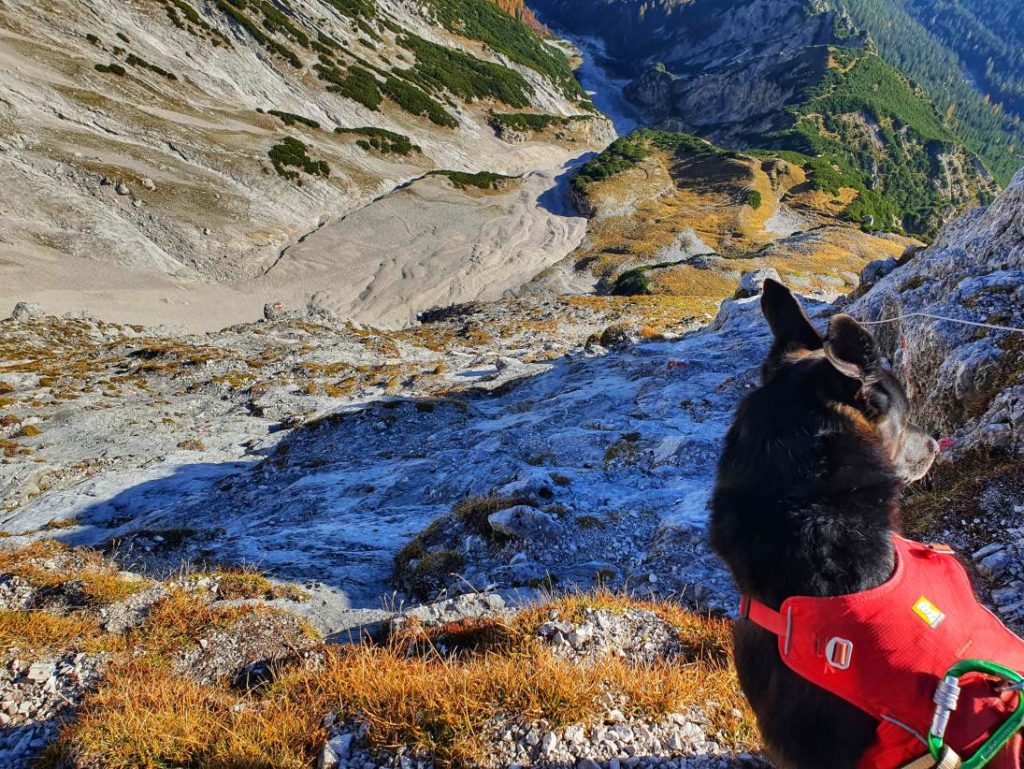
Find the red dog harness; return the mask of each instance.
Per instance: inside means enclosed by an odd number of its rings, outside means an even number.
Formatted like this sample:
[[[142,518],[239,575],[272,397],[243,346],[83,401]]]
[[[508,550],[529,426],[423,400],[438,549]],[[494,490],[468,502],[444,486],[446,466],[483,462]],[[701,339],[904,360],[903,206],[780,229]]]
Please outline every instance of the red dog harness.
[[[740,615],[778,636],[779,657],[798,675],[860,708],[880,722],[876,740],[861,759],[858,769],[896,769],[923,756],[934,709],[933,697],[947,670],[961,658],[989,659],[1015,671],[1024,671],[1024,643],[976,600],[968,575],[949,549],[915,543],[893,535],[897,563],[891,580],[873,589],[839,597],[790,597],[776,611],[747,596],[741,600]],[[960,701],[946,736],[946,743],[961,756],[971,756],[1016,706],[1017,693],[1000,690],[985,676],[970,674],[962,679]],[[1021,738],[1019,733],[988,766],[1001,769],[1020,769]]]

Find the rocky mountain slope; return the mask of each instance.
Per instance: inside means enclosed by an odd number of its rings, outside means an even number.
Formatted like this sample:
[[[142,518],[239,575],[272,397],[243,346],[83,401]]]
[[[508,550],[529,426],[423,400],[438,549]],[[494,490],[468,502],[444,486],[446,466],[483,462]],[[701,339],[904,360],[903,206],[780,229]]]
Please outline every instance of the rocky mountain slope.
[[[578,208],[590,216],[585,240],[564,261],[535,277],[533,286],[561,290],[593,287],[597,294],[590,302],[622,300],[645,308],[649,324],[675,317],[712,318],[722,298],[732,294],[742,274],[772,268],[805,294],[831,300],[858,287],[860,271],[871,261],[886,256],[902,260],[924,244],[902,236],[855,227],[845,220],[844,212],[858,191],[843,187],[831,195],[810,185],[807,167],[777,154],[728,152],[690,135],[641,130],[619,140],[579,169],[571,189]]]
[[[918,89],[886,66],[842,13],[789,0],[654,2],[638,17],[631,2],[607,0],[605,17],[585,17],[581,81],[623,86],[601,57],[624,58],[630,39],[646,56],[634,86],[722,111],[723,122],[665,123],[729,139],[724,147],[685,132],[641,129],[614,89],[594,94],[612,121],[596,113],[569,68],[580,52],[530,31],[541,27],[518,0],[391,1],[333,0],[58,0],[47,5],[0,2],[0,215],[0,301],[26,299],[0,327],[0,765],[86,768],[168,765],[433,769],[511,766],[666,769],[763,767],[756,730],[729,664],[728,619],[736,592],[705,541],[706,508],[722,436],[770,341],[756,298],[768,274],[795,286],[817,325],[841,309],[869,322],[913,398],[915,416],[945,447],[930,479],[906,491],[904,525],[914,536],[951,542],[977,565],[981,595],[1014,629],[1024,629],[1024,294],[1024,172],[987,207],[962,215],[927,246],[904,231],[927,232],[950,211],[986,196],[991,182]],[[680,69],[691,55],[719,82],[719,98]],[[766,48],[742,47],[742,23],[760,14]],[[748,76],[758,84],[757,100],[735,87]],[[746,129],[766,141],[738,151]],[[656,68],[665,39],[676,45]]]
[[[771,148],[797,152],[811,169],[812,184],[831,193],[843,185],[859,190],[848,212],[855,221],[870,215],[874,227],[930,236],[955,212],[990,198],[993,177],[978,156],[983,155],[1003,172],[1007,156],[1016,153],[1012,126],[991,129],[983,142],[975,132],[968,137],[952,119],[956,106],[941,116],[931,96],[880,57],[868,30],[856,25],[843,4],[804,0],[749,0],[726,4],[707,1],[642,3],[629,0],[601,2],[602,13],[586,13],[591,3],[580,0],[542,0],[536,6],[552,24],[602,38],[612,63],[633,79],[625,92],[659,128],[692,132],[723,146],[744,149]],[[962,77],[952,64],[944,77]]]
[[[584,342],[595,315],[524,297],[450,312],[417,329],[391,333],[296,313],[202,337],[172,337],[145,330],[35,315],[29,307],[2,323],[3,352],[4,549],[2,629],[35,628],[0,683],[9,731],[8,757],[31,755],[56,733],[49,719],[63,700],[42,695],[49,685],[85,708],[51,753],[90,767],[128,759],[137,738],[111,741],[111,727],[160,719],[160,756],[183,749],[169,723],[209,707],[212,724],[229,717],[242,742],[188,741],[190,754],[236,756],[271,737],[243,714],[268,711],[300,763],[355,755],[360,766],[518,761],[546,767],[585,760],[609,768],[635,755],[639,766],[736,766],[754,759],[716,755],[728,747],[755,747],[743,710],[721,711],[736,685],[720,681],[715,712],[704,694],[675,679],[671,660],[637,690],[635,669],[596,668],[617,685],[593,690],[587,677],[607,654],[631,660],[626,638],[646,637],[645,653],[672,660],[673,637],[692,648],[718,649],[714,627],[663,603],[632,605],[602,595],[512,612],[507,605],[537,600],[536,588],[607,587],[704,608],[733,606],[727,573],[708,551],[703,528],[719,443],[738,399],[753,386],[769,336],[755,297],[724,301],[712,326],[683,336],[634,342],[620,326]],[[871,321],[912,394],[916,418],[944,439],[945,450],[930,485],[908,491],[904,521],[910,531],[951,541],[977,560],[983,594],[1013,627],[1024,625],[1021,430],[1020,333],[910,316],[913,311],[1021,329],[1023,175],[991,206],[951,225],[934,246],[904,261],[872,264],[861,298],[838,306],[807,302],[815,324],[840,308]],[[393,691],[445,724],[444,699],[418,700],[420,675],[487,692],[500,668],[478,668],[466,648],[490,648],[520,671],[524,653],[542,676],[522,679],[512,723],[496,717],[486,693],[471,719],[483,741],[467,743],[458,729],[435,742],[393,720]],[[460,663],[399,653],[400,663],[371,646],[348,655],[307,641],[296,614],[329,638],[420,623],[435,627],[413,647],[453,651]],[[522,704],[551,681],[584,695],[579,709],[555,712]],[[289,671],[277,686],[240,692],[229,683],[256,675],[269,658]],[[252,572],[254,560],[274,578],[303,581],[301,589],[282,587]],[[341,685],[351,707],[337,711],[311,689],[333,697]],[[46,541],[101,547],[111,566],[92,550],[64,551]],[[672,697],[649,699],[656,681],[671,682]],[[163,626],[174,616],[196,616],[188,628]],[[95,666],[111,665],[93,696]],[[407,615],[404,603],[442,599]],[[140,669],[118,656],[127,642]],[[522,319],[528,306],[553,314]],[[700,687],[717,678],[712,660]],[[151,621],[131,611],[150,605]],[[371,681],[357,671],[388,671]]]
[[[589,149],[602,149],[614,135],[577,84],[565,55],[486,0],[447,0],[430,3],[304,0],[283,5],[254,0],[93,2],[66,0],[54,3],[5,2],[0,8],[3,99],[0,103],[0,183],[15,194],[3,195],[0,246],[1,302],[10,308],[19,299],[45,300],[50,308],[102,310],[105,318],[150,323],[167,319],[205,330],[255,318],[267,300],[303,305],[311,295],[332,310],[349,301],[330,294],[345,281],[357,292],[376,293],[375,280],[411,300],[412,312],[444,301],[496,298],[520,278],[562,257],[582,236],[581,220],[536,206],[536,198],[554,188],[562,166]],[[457,243],[438,237],[430,222],[415,219],[426,197],[471,231],[494,231],[495,242]],[[404,223],[405,240],[388,242],[389,259],[363,253],[347,242],[356,230],[372,241],[383,209]],[[514,145],[499,138],[493,115],[546,114],[551,126]],[[288,247],[313,232],[325,232],[314,259]],[[444,270],[472,258],[480,270],[452,286]],[[364,296],[363,315],[378,322],[395,319]],[[338,280],[358,267],[366,270],[359,282]],[[502,242],[510,226],[519,230],[524,241]],[[426,177],[437,170],[469,173],[466,177]],[[346,245],[332,245],[334,225],[340,226]],[[478,171],[523,178],[473,177]]]

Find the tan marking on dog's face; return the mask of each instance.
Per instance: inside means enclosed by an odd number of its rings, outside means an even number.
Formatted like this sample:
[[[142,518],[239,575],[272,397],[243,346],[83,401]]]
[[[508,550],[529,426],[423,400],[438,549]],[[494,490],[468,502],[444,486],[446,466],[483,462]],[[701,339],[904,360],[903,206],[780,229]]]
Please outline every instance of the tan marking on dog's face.
[[[868,440],[877,440],[877,435],[876,426],[867,417],[864,413],[857,408],[851,405],[839,402],[835,402],[830,405],[835,412],[845,417],[852,430]]]
[[[814,350],[810,350],[801,348],[797,348],[786,352],[781,361],[782,365],[791,365],[803,361],[818,358],[824,358],[825,354],[822,349]]]
[[[858,398],[866,408],[871,396],[870,388],[877,388],[886,395],[887,406],[879,413],[870,415],[857,408],[871,428],[876,442],[883,450],[899,476],[908,484],[919,480],[927,474],[938,453],[938,444],[931,436],[910,422],[910,405],[903,387],[891,374],[885,372],[875,381],[867,383]]]

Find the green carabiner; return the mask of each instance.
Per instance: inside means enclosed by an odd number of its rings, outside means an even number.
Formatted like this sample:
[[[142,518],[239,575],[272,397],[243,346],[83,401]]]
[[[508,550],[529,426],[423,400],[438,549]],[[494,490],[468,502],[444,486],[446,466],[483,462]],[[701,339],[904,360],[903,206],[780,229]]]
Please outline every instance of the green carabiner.
[[[935,717],[928,735],[928,743],[931,754],[938,761],[945,746],[944,735],[949,716],[955,708],[959,690],[956,682],[967,673],[974,672],[1001,678],[1017,689],[1024,687],[1024,676],[1013,670],[989,661],[973,659],[964,659],[949,669],[936,694],[936,706]],[[1020,692],[1015,710],[975,753],[970,759],[964,760],[961,769],[980,769],[988,764],[1024,725],[1024,692]]]

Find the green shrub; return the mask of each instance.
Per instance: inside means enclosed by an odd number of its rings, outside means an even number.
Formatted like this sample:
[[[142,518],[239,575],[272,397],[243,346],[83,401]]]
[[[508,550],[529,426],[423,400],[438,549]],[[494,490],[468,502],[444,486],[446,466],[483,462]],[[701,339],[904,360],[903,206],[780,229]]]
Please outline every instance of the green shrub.
[[[485,190],[496,190],[502,188],[508,180],[516,178],[496,173],[484,171],[473,174],[464,172],[445,170],[430,171],[430,175],[445,176],[456,188],[465,189],[469,187],[474,187]]]
[[[116,63],[112,63],[107,65],[101,64],[94,65],[97,72],[108,73],[120,76],[125,76],[127,73],[124,67]]]
[[[755,210],[759,209],[762,204],[762,197],[759,191],[751,189],[745,191],[743,198],[743,202]]]
[[[479,59],[465,52],[438,45],[411,34],[398,38],[400,44],[415,54],[416,64],[412,71],[404,74],[427,92],[435,94],[445,90],[467,101],[485,98],[492,98],[515,107],[528,106],[533,91],[521,75],[506,67]]]
[[[574,122],[591,119],[588,115],[580,115],[562,116],[546,114],[524,113],[491,113],[490,120],[493,126],[520,131],[533,131],[538,132],[546,130],[551,127],[564,127]]]
[[[133,66],[149,70],[169,80],[174,81],[178,79],[176,75],[158,66],[147,62],[134,54],[129,53],[126,59],[126,63]]]
[[[383,92],[406,111],[414,115],[425,116],[432,122],[440,126],[453,128],[458,126],[458,121],[447,112],[440,104],[414,85],[394,76],[389,76],[382,87]]]
[[[870,52],[840,48],[832,53],[841,68],[827,70],[821,82],[805,94],[807,100],[792,110],[796,123],[792,129],[772,136],[770,140],[789,151],[779,155],[804,167],[813,186],[836,196],[843,186],[857,190],[857,198],[844,210],[844,217],[859,224],[867,215],[873,217],[877,229],[898,231],[903,227],[925,238],[935,233],[947,204],[934,183],[942,173],[936,157],[953,149],[955,138],[943,124],[931,103],[897,71]],[[860,115],[870,126],[874,136],[866,139],[845,116]]]
[[[595,158],[584,164],[573,178],[572,186],[578,191],[584,190],[589,183],[606,179],[636,166],[648,157],[650,153],[646,138],[641,131],[636,131],[627,136],[617,139]]]
[[[326,0],[326,2],[336,9],[340,13],[350,18],[357,19],[361,17],[371,18],[375,18],[377,14],[377,10],[375,4],[372,0]]]
[[[347,75],[343,75],[337,70],[332,67],[322,64],[316,64],[315,68],[321,78],[331,83],[328,89],[361,104],[370,110],[378,111],[382,101],[382,97],[380,85],[372,73],[358,66],[350,66],[347,71]]]
[[[167,16],[176,27],[199,37],[206,36],[215,47],[222,45],[230,48],[231,44],[229,39],[221,32],[208,24],[196,10],[184,0],[160,0],[164,3]]]
[[[297,168],[309,174],[326,178],[330,176],[330,168],[326,161],[316,161],[309,157],[307,146],[302,142],[292,137],[287,137],[269,150],[268,155],[274,168],[278,174],[284,178],[297,181],[300,177],[298,172],[289,169]]]
[[[263,26],[273,33],[280,33],[292,39],[304,48],[310,48],[310,40],[304,32],[292,23],[290,19],[280,10],[265,0],[247,0],[250,6],[256,6],[263,17]]]
[[[299,124],[307,126],[314,129],[319,129],[321,125],[317,121],[299,115],[278,110],[268,110],[267,114],[275,116],[282,120],[289,127]]]
[[[720,149],[706,141],[690,134],[659,131],[648,129],[638,129],[626,136],[616,140],[599,155],[582,166],[573,178],[572,187],[581,194],[591,182],[603,180],[635,167],[649,156],[652,148],[670,152],[680,155],[701,155],[722,153]]]
[[[408,155],[414,152],[419,153],[423,150],[417,145],[413,145],[408,137],[385,129],[373,127],[345,128],[339,127],[334,129],[336,134],[353,134],[368,137],[367,139],[360,139],[355,143],[366,151],[375,150],[384,154],[393,154]]]
[[[294,52],[265,32],[260,26],[244,13],[243,9],[248,7],[247,0],[214,0],[215,6],[241,27],[261,45],[268,50],[280,56],[290,63],[294,68],[302,68],[302,62]],[[267,28],[273,30],[273,22],[269,22],[272,26]],[[267,24],[267,16],[263,19]]]
[[[427,0],[429,6],[440,23],[457,34],[486,43],[489,47],[514,61],[537,71],[559,87],[566,96],[580,102],[589,103],[589,99],[580,86],[564,53],[549,46],[532,30],[525,24],[501,10],[490,0]]]
[[[647,295],[651,294],[651,285],[646,268],[638,267],[624,272],[617,278],[612,288],[610,294],[618,296],[624,296]]]
[[[101,41],[99,37],[92,33],[87,33],[86,36],[87,41],[91,44],[97,46],[101,45]]]

